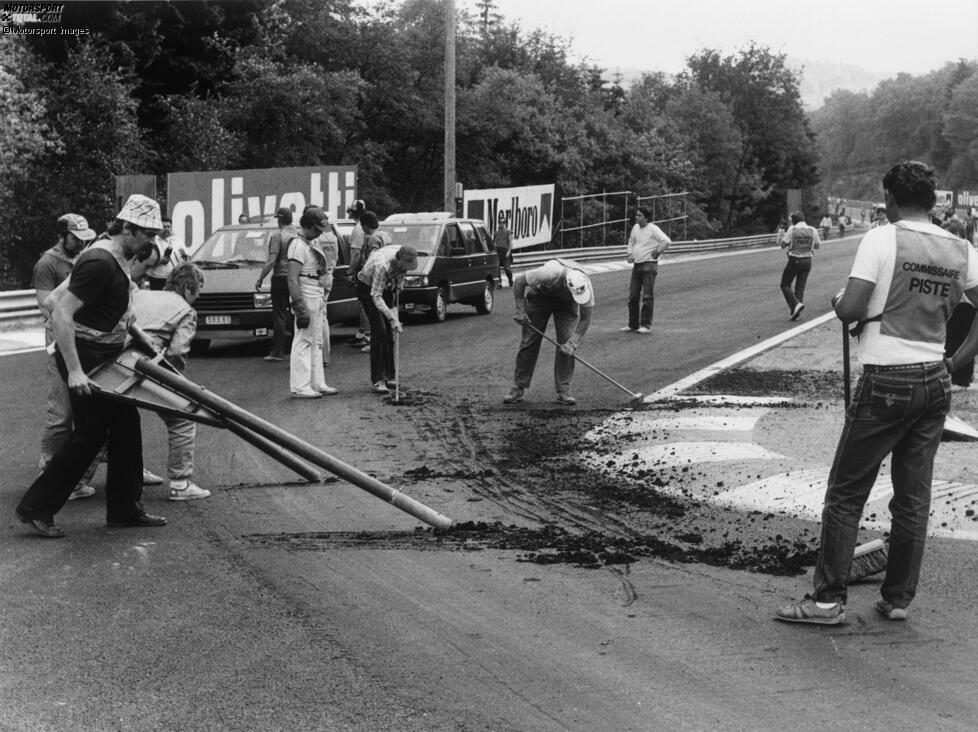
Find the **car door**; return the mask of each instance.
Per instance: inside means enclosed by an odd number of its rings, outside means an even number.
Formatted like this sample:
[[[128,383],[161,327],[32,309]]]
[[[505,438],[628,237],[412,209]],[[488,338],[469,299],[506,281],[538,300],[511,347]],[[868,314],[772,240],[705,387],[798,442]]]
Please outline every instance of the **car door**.
[[[459,275],[456,281],[455,300],[467,300],[481,295],[484,287],[484,277],[483,273],[485,255],[474,229],[469,222],[462,221],[452,225],[458,232],[458,243],[454,249],[453,259],[458,260]]]

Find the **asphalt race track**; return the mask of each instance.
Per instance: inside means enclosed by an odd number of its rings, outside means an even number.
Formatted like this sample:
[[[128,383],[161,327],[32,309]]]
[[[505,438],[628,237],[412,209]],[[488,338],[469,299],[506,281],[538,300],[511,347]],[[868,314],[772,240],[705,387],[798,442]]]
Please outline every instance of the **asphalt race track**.
[[[854,586],[848,625],[830,629],[786,627],[770,619],[774,606],[805,591],[817,525],[809,519],[744,508],[708,506],[666,487],[733,479],[695,460],[645,472],[641,484],[588,466],[586,435],[598,428],[606,451],[628,440],[605,426],[629,404],[627,395],[580,366],[574,380],[575,409],[553,403],[552,349],[544,344],[533,385],[522,405],[504,405],[518,339],[509,289],[501,289],[491,316],[453,305],[446,323],[411,322],[400,343],[404,404],[394,405],[369,392],[367,356],[345,345],[352,329],[336,328],[327,379],[341,394],[307,403],[288,399],[287,365],[263,362],[264,345],[218,347],[190,363],[190,378],[458,521],[461,529],[440,535],[369,494],[333,477],[311,485],[222,429],[200,428],[195,480],[215,493],[209,500],[169,504],[161,487],[146,488],[147,509],[170,519],[164,529],[107,529],[102,495],[69,503],[57,518],[69,536],[56,542],[31,536],[12,511],[34,474],[44,409],[43,352],[0,356],[3,389],[0,574],[3,588],[0,633],[0,729],[628,730],[771,729],[973,729],[976,718],[974,543],[939,539],[929,545],[920,596],[907,623],[885,623],[870,613],[875,583]],[[784,254],[770,249],[669,262],[660,267],[652,335],[618,333],[625,321],[628,271],[611,265],[594,274],[596,315],[579,353],[630,389],[649,395],[792,327],[778,285]],[[810,277],[804,322],[827,312],[829,296],[843,284],[857,239],[824,245]],[[773,443],[789,455],[830,456],[834,443],[786,409]],[[143,418],[146,466],[165,472],[165,431],[155,414]],[[817,408],[841,424],[836,396]],[[818,390],[838,380],[832,375],[805,383]]]

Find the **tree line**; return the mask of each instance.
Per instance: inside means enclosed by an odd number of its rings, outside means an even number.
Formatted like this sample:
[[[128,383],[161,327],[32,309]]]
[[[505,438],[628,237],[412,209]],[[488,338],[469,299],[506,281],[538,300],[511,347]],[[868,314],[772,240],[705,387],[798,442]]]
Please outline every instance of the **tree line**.
[[[0,97],[7,112],[0,124],[0,288],[26,287],[36,256],[53,243],[56,216],[68,211],[82,213],[100,230],[114,213],[114,174],[156,174],[164,200],[166,172],[341,164],[358,165],[358,192],[378,214],[440,209],[443,159],[444,3],[439,0],[381,0],[367,6],[350,0],[182,0],[178,2],[77,2],[65,4],[62,26],[91,29],[80,36],[0,36]],[[573,60],[567,40],[501,18],[491,0],[480,0],[475,12],[459,11],[456,46],[456,177],[469,189],[556,183],[561,196],[628,190],[649,195],[688,191],[688,235],[699,238],[772,230],[783,213],[786,188],[810,188],[820,181],[818,161],[824,145],[801,105],[798,77],[782,55],[755,44],[728,56],[707,48],[691,56],[681,74],[648,73],[627,88],[602,81],[603,68]],[[610,211],[608,219],[632,212]]]
[[[883,172],[896,161],[910,159],[925,161],[937,168],[941,189],[978,191],[978,61],[960,59],[926,75],[914,76],[904,73],[882,82],[872,91],[860,93],[837,90],[829,96],[822,107],[811,114],[812,127],[817,136],[819,165],[822,176],[821,188],[829,195],[882,201],[881,177]]]

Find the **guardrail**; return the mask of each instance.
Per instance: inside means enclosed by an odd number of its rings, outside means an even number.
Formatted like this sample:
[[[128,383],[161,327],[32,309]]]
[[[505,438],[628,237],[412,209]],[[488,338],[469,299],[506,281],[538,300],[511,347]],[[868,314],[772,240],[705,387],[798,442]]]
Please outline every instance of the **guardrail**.
[[[529,252],[514,252],[514,265],[519,267],[532,266],[556,257],[563,257],[580,262],[591,261],[611,261],[626,258],[626,246],[607,246],[606,247],[576,248],[561,250],[549,250]],[[36,302],[35,290],[30,290],[0,292],[0,325],[31,324],[40,323],[41,315]],[[675,242],[670,246],[669,254],[692,253],[740,249],[771,245],[775,244],[773,233],[746,237],[682,242]]]

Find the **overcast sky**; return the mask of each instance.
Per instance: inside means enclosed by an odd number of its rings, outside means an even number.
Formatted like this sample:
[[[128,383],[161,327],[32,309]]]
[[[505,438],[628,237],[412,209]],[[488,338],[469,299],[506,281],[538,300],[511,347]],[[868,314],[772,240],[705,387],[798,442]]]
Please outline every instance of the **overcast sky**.
[[[539,28],[570,39],[576,52],[611,70],[617,67],[676,73],[685,66],[685,58],[702,48],[716,48],[728,55],[754,41],[795,58],[842,63],[877,72],[923,74],[957,58],[978,59],[978,0],[942,0],[933,4],[920,0],[817,0],[809,3],[796,0],[494,0],[498,10],[508,22],[519,21],[523,29]],[[475,10],[475,0],[456,0],[456,6]]]

